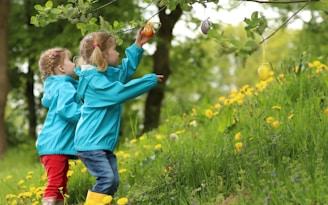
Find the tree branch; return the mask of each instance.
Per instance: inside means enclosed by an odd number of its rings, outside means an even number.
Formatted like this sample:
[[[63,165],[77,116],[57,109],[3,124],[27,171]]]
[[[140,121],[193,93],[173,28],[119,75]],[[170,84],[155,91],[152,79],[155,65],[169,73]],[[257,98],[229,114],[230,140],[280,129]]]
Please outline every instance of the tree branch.
[[[93,12],[99,10],[115,2],[117,0],[113,0],[99,7],[94,9],[95,10],[90,11]]]
[[[318,2],[321,0],[298,0],[282,1],[269,1],[253,0],[243,0],[241,1],[250,2],[260,3],[275,4],[283,4],[298,3],[302,3],[307,2],[305,3],[314,2]]]
[[[316,0],[308,0],[303,6],[299,8],[296,12],[283,22],[284,23],[280,25],[275,31],[265,38],[263,38],[263,40],[259,43],[261,44],[263,43],[274,35],[283,27],[293,18],[302,10],[308,5],[312,2],[314,1],[318,1]],[[248,0],[246,1],[250,1],[252,0]]]

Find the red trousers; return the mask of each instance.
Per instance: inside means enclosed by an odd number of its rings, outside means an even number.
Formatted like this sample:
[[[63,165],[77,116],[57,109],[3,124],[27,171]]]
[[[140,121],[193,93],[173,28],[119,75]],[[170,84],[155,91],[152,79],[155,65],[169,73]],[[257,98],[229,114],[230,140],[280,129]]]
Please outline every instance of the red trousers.
[[[67,184],[68,180],[67,173],[69,169],[69,163],[68,165],[69,156],[65,155],[43,155],[45,156],[41,156],[41,161],[45,168],[47,173],[48,182],[45,190],[43,198],[56,198],[56,200],[64,200],[64,194],[68,193],[67,192]]]

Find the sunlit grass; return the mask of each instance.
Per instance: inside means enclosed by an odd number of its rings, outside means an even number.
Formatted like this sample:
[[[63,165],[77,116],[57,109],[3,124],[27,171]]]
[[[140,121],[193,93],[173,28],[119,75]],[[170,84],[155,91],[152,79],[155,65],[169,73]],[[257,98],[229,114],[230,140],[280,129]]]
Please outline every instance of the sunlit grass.
[[[295,70],[295,65],[289,65],[291,72],[275,71],[267,81],[261,81],[253,87],[246,85],[237,90],[233,90],[226,96],[219,96],[209,105],[195,105],[189,113],[173,114],[157,129],[142,136],[127,137],[116,151],[121,182],[118,193],[114,198],[114,204],[172,204],[217,205],[226,200],[236,201],[240,204],[325,204],[328,199],[326,170],[327,170],[328,145],[327,126],[328,119],[327,76],[327,66],[318,60]],[[27,163],[25,167],[18,164],[25,160],[20,157],[10,159],[19,163],[7,163],[5,170],[0,172],[1,181],[0,198],[7,200],[8,204],[40,204],[43,189],[46,182],[43,169],[39,163]],[[94,181],[80,161],[70,161],[69,182],[67,204],[83,204],[88,190]]]

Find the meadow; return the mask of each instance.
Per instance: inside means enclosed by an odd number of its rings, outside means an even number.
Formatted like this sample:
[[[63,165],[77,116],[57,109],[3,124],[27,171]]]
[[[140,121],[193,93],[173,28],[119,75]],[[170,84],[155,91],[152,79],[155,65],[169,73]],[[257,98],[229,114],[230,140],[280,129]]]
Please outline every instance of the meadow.
[[[212,205],[236,204],[241,205],[260,204],[299,205],[326,204],[328,197],[327,175],[328,147],[327,125],[328,119],[327,77],[328,66],[320,61],[306,62],[290,62],[277,66],[273,66],[270,78],[253,86],[247,85],[232,91],[226,96],[219,96],[210,104],[195,104],[191,112],[171,115],[158,129],[140,136],[127,137],[115,152],[118,158],[121,185],[114,199],[114,205],[134,204],[139,205]],[[31,145],[11,150],[0,164],[1,169],[0,204],[40,204],[43,189],[46,182],[45,172],[37,159],[35,151],[31,151]],[[89,175],[81,161],[70,161],[69,182],[67,204],[83,204],[87,190],[92,186],[94,179]]]

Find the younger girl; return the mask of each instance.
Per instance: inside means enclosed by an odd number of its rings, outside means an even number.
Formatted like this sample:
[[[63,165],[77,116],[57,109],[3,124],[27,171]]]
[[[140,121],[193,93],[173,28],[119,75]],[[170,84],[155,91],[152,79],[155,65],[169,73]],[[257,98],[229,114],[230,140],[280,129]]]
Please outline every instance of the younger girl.
[[[74,148],[74,137],[76,125],[80,115],[80,103],[75,102],[76,94],[77,82],[74,77],[76,76],[74,71],[75,65],[71,62],[69,50],[57,47],[46,50],[42,53],[39,60],[39,68],[44,84],[44,95],[42,99],[42,104],[48,111],[43,127],[37,139],[36,145],[38,153],[45,168],[47,173],[48,182],[44,194],[42,201],[42,205],[64,205],[64,195],[67,191],[67,183],[68,181],[67,174],[69,167],[68,160],[73,157],[77,158],[77,154]]]
[[[82,67],[76,69],[79,79],[78,97],[83,100],[83,104],[80,119],[77,126],[75,140],[75,146],[79,156],[87,168],[90,174],[96,177],[96,183],[88,193],[86,199],[87,204],[112,204],[111,200],[119,185],[119,180],[116,157],[114,153],[114,150],[118,141],[122,108],[122,103],[128,100],[136,97],[148,91],[155,86],[162,80],[163,76],[154,74],[148,74],[142,77],[129,81],[130,77],[134,74],[142,57],[143,51],[142,46],[152,38],[145,35],[140,28],[134,44],[133,44],[125,50],[126,56],[119,66],[119,54],[116,50],[116,41],[113,35],[103,32],[97,32],[86,35],[80,43],[80,56],[79,65]]]

